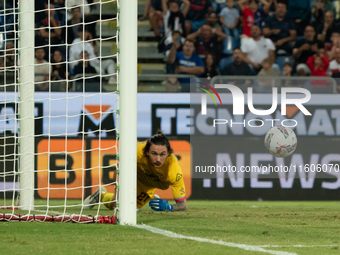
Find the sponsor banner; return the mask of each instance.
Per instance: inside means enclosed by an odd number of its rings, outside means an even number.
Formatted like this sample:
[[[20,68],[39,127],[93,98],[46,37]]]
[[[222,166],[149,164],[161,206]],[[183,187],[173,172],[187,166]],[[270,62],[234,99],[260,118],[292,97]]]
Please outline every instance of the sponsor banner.
[[[116,167],[118,163],[116,159],[117,149],[116,139],[94,139],[88,138],[83,140],[78,138],[70,138],[66,140],[62,138],[55,139],[43,139],[38,142],[37,147],[37,154],[36,158],[37,172],[36,178],[37,196],[41,198],[55,198],[59,199],[68,198],[81,199],[92,193],[97,189],[99,184],[106,185],[108,192],[115,192],[115,186],[114,184]],[[186,141],[171,141],[171,146],[174,150],[177,157],[183,173],[183,177],[186,187],[186,194],[189,198],[191,194],[190,159],[190,144]],[[156,194],[160,195],[163,199],[173,199],[171,187],[167,190],[156,190]],[[85,186],[90,188],[84,189]]]
[[[247,108],[244,115],[239,115],[233,116],[233,109],[232,105],[214,107],[214,109],[208,107],[206,116],[200,115],[200,105],[194,105],[192,111],[195,112],[194,119],[194,129],[192,135],[213,137],[216,136],[223,137],[228,136],[232,137],[237,136],[250,137],[259,136],[263,137],[270,128],[277,125],[282,125],[290,128],[295,131],[297,136],[309,136],[313,137],[317,136],[340,137],[340,103],[335,101],[333,105],[308,105],[307,109],[313,114],[309,116],[304,115],[296,106],[290,106],[286,116],[282,116],[280,107],[271,115],[258,116],[251,113]],[[265,109],[270,106],[264,104],[260,104],[256,106],[260,109]]]
[[[233,115],[233,109],[232,98],[230,94],[219,94],[223,105],[215,106],[213,100],[207,99],[207,115],[201,115],[201,107],[200,94],[196,97],[191,96],[191,108],[187,103],[183,104],[173,104],[170,96],[166,102],[158,103],[152,103],[152,131],[154,132],[160,128],[166,134],[180,136],[184,135],[219,136],[246,136],[250,137],[257,136],[264,136],[270,127],[281,124],[289,126],[296,132],[297,136],[329,136],[340,137],[340,103],[338,95],[312,95],[311,100],[304,104],[308,110],[312,115],[308,116],[304,115],[297,106],[291,105],[286,105],[286,116],[281,116],[281,110],[280,99],[278,99],[278,106],[272,114],[263,116],[259,116],[252,113],[247,106],[244,107],[244,115]],[[269,94],[255,94],[253,97],[254,108],[263,110],[271,108],[272,104],[272,96]],[[215,124],[215,129],[213,119],[221,120]],[[293,126],[297,123],[296,127]]]
[[[12,93],[8,92],[9,95],[6,95],[6,99],[1,98],[2,94],[1,92],[0,95],[0,135],[3,134],[12,134],[17,133],[18,128],[18,124],[17,120],[18,116],[18,103],[9,100],[8,97],[11,97]],[[35,105],[34,113],[35,121],[35,134],[39,135],[42,134],[43,126],[43,103],[39,102],[36,102]]]
[[[117,102],[117,97],[115,93],[105,93],[101,94],[89,93],[52,93],[36,92],[35,97],[36,109],[35,113],[36,117],[41,117],[36,120],[36,134],[40,134],[63,137],[63,136],[76,137],[83,131],[90,137],[98,137],[100,126],[102,131],[101,136],[106,137],[114,136],[117,125],[117,118],[116,114]],[[151,111],[153,104],[173,105],[182,104],[186,105],[186,112],[190,107],[190,94],[149,93],[139,93],[137,101],[138,116],[137,114],[138,137],[143,138],[150,137],[156,127],[152,125],[153,117]],[[17,112],[17,94],[12,91],[7,93],[0,93],[0,135],[9,132],[13,134],[17,132],[18,124],[14,117]]]
[[[86,178],[89,172],[86,168],[86,154],[81,150],[85,149],[85,142],[81,139],[68,139],[67,141],[64,139],[42,139],[37,145],[37,161],[36,159],[37,169],[36,184],[38,196],[42,198],[57,198],[61,199],[66,197],[69,198],[81,198],[84,196],[82,187],[87,184]]]
[[[190,94],[166,93],[139,93],[137,100],[138,118],[137,116],[138,138],[148,138],[160,128],[166,135],[179,136],[185,136],[199,134],[211,136],[215,135],[222,136],[263,136],[273,124],[277,125],[285,120],[284,124],[291,125],[295,123],[286,121],[286,119],[294,119],[298,124],[294,130],[298,136],[340,136],[340,101],[338,95],[312,95],[310,101],[304,104],[312,115],[306,117],[296,106],[287,105],[287,116],[282,118],[280,97],[278,95],[278,108],[269,116],[256,116],[250,112],[247,106],[244,107],[245,116],[233,116],[232,98],[230,94],[220,94],[223,105],[215,106],[213,101],[208,96],[207,105],[207,115],[202,116],[200,98],[190,98]],[[46,135],[76,137],[81,131],[90,132],[89,136],[98,136],[99,124],[103,131],[102,136],[115,135],[116,119],[116,94],[105,93],[101,95],[86,92],[84,98],[82,93],[51,93],[35,92],[36,112],[36,133]],[[18,125],[14,118],[17,111],[14,92],[0,93],[0,134],[6,132],[17,133]],[[272,96],[268,94],[254,94],[253,98],[254,108],[259,109],[270,109],[272,104]],[[214,118],[229,121],[224,124],[218,124],[216,130],[212,128]],[[255,122],[254,119],[259,119],[263,121],[263,126],[253,129],[250,125],[261,125],[260,121]],[[238,124],[245,122],[245,126]]]

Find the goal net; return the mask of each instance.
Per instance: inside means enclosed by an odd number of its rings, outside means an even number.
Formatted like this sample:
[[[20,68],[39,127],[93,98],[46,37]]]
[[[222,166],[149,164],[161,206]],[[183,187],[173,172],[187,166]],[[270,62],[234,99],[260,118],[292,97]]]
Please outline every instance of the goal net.
[[[43,221],[97,223],[115,223],[122,218],[122,223],[136,224],[135,193],[136,111],[135,102],[125,102],[136,97],[137,69],[136,39],[137,23],[133,15],[138,4],[130,0],[123,4],[116,0],[49,0],[45,3],[34,5],[34,1],[20,0],[3,0],[1,4],[0,17],[0,77],[0,221]],[[101,194],[113,192],[113,200],[102,200]],[[85,198],[95,193],[95,198],[85,202]],[[125,8],[129,3],[137,6]],[[130,34],[121,31],[130,29]],[[124,58],[129,51],[130,58]],[[131,20],[130,27],[126,20]]]

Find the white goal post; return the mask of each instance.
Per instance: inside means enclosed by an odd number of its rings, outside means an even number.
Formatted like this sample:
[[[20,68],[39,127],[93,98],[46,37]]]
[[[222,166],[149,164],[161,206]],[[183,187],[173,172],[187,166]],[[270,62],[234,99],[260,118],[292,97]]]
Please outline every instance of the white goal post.
[[[120,78],[120,88],[121,92],[120,109],[121,113],[120,120],[120,127],[121,141],[124,141],[120,145],[120,168],[119,183],[120,187],[119,194],[119,219],[122,224],[136,224],[136,196],[137,192],[136,188],[137,182],[136,168],[137,164],[136,157],[137,147],[136,143],[137,139],[137,13],[138,4],[136,0],[122,0],[120,3],[120,36],[119,40],[120,50],[120,60],[121,66],[119,80]]]
[[[24,210],[34,210],[34,143],[35,130],[34,127],[34,45],[35,24],[34,13],[34,1],[20,0],[19,5],[19,17],[18,21],[19,37],[19,47],[20,51],[19,56],[19,100],[19,128],[18,133],[19,139],[19,153],[20,157],[19,161],[20,183],[20,208]]]

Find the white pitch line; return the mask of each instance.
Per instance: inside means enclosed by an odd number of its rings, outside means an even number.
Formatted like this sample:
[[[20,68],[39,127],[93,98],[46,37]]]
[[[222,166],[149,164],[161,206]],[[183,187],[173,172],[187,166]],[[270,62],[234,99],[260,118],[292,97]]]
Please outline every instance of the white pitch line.
[[[277,248],[281,248],[298,247],[305,248],[322,247],[336,247],[340,246],[340,244],[335,244],[331,245],[256,245],[256,247],[260,247],[264,248],[268,247],[269,249],[270,247]]]
[[[183,235],[179,234],[169,231],[161,229],[156,228],[146,225],[142,224],[144,225],[132,225],[135,227],[149,231],[154,233],[163,235],[172,238],[184,239],[196,241],[201,242],[216,244],[226,246],[238,248],[249,251],[254,251],[272,254],[275,255],[298,255],[295,253],[291,253],[287,252],[270,250],[266,250],[261,247],[256,246],[252,245],[239,244],[235,243],[220,241],[218,241],[210,239]]]

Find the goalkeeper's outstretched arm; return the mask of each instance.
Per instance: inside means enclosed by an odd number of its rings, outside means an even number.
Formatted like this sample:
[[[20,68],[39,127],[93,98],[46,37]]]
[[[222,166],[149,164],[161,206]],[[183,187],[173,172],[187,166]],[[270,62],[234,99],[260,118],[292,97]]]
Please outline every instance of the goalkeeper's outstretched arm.
[[[150,200],[149,205],[150,206],[152,210],[159,211],[186,211],[187,209],[187,204],[186,199],[177,202],[177,200],[175,205],[169,204],[167,200],[165,200],[161,199],[158,195],[155,194],[153,199]]]

